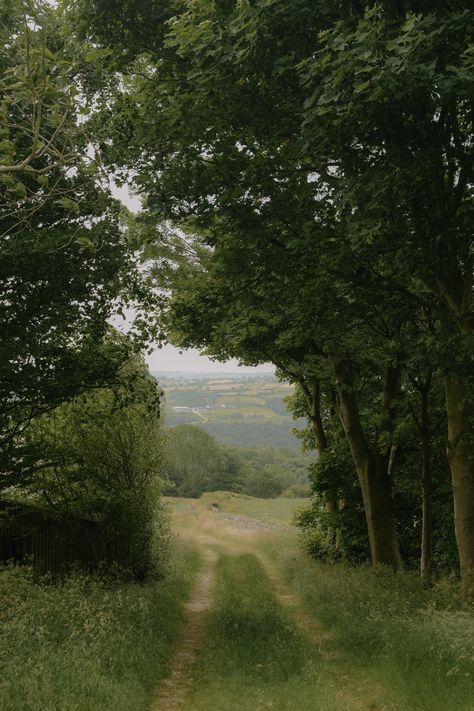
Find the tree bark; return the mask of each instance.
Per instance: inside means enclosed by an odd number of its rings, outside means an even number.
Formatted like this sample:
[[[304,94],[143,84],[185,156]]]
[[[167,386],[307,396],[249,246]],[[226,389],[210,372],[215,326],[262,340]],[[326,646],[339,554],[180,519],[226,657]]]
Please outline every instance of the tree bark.
[[[321,415],[321,392],[320,383],[315,379],[310,387],[304,379],[300,379],[300,385],[306,399],[308,407],[308,414],[311,424],[311,429],[314,439],[316,451],[319,457],[327,448],[328,442]],[[327,541],[327,545],[335,545],[337,550],[339,547],[338,532],[328,528]],[[326,511],[329,513],[337,513],[339,509],[338,502],[334,497],[326,500]]]
[[[351,451],[361,488],[366,518],[372,561],[373,565],[382,564],[389,565],[395,570],[399,570],[403,567],[399,550],[394,517],[389,469],[390,454],[380,454],[376,441],[371,448],[368,443],[361,422],[358,399],[355,389],[351,363],[347,360],[337,360],[333,363],[337,382],[339,413]],[[397,390],[396,385],[398,378],[388,369],[386,376],[384,396],[384,408],[388,408]]]
[[[474,454],[472,444],[468,441],[471,436],[469,420],[465,410],[466,390],[463,381],[452,379],[446,379],[445,386],[448,423],[448,432],[447,455],[451,470],[454,502],[455,531],[459,555],[461,577],[464,594],[470,598],[474,598]]]
[[[433,487],[431,465],[431,434],[429,416],[428,388],[421,389],[421,415],[420,422],[422,458],[422,532],[421,549],[420,568],[422,581],[426,585],[430,585],[431,581],[432,565],[432,545],[433,523]]]
[[[306,399],[308,407],[308,415],[311,422],[311,430],[314,438],[316,451],[319,457],[327,447],[327,439],[322,420],[321,411],[321,393],[319,381],[314,380],[310,388],[304,379],[300,379],[300,385]]]

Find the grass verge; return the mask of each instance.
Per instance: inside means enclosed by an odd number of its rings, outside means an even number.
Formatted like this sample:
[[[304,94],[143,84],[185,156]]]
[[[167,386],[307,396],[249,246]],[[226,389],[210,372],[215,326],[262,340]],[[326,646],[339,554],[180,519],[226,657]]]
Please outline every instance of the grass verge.
[[[267,551],[272,553],[274,561],[282,571],[289,585],[297,590],[307,609],[332,632],[334,646],[340,649],[370,675],[373,680],[389,689],[391,697],[396,697],[398,711],[471,711],[474,707],[474,617],[472,610],[460,608],[455,585],[443,580],[433,591],[424,591],[416,573],[393,573],[389,570],[353,567],[340,564],[332,566],[311,561],[303,552],[296,553],[295,546],[282,539],[267,544]]]
[[[137,711],[143,711],[149,706],[154,688],[163,676],[172,643],[178,631],[182,617],[182,603],[188,595],[199,566],[198,556],[192,549],[181,547],[173,554],[174,566],[165,580],[144,584],[120,583],[83,574],[73,574],[60,584],[35,583],[28,569],[11,566],[0,570],[0,708],[4,711]]]

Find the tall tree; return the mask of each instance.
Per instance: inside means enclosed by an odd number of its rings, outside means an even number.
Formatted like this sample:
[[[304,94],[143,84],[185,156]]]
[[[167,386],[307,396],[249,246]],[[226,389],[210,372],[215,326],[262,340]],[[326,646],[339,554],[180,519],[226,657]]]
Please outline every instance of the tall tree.
[[[468,592],[472,590],[474,572],[474,456],[472,446],[472,304],[473,264],[471,252],[473,208],[473,72],[472,51],[474,16],[467,3],[439,3],[420,14],[390,13],[378,7],[363,14],[357,23],[340,23],[321,37],[320,47],[302,68],[307,94],[304,127],[310,150],[332,165],[340,199],[358,219],[351,219],[352,237],[358,258],[384,249],[387,260],[398,270],[397,282],[411,288],[417,282],[429,290],[440,324],[438,344],[443,355],[448,426],[448,454],[453,480],[456,531],[462,575]],[[385,237],[389,224],[391,237]]]
[[[11,4],[11,13],[2,14],[0,64],[3,79],[0,87],[0,318],[2,329],[0,344],[0,440],[1,486],[8,485],[25,470],[23,455],[25,429],[34,417],[55,407],[84,389],[114,378],[117,370],[131,356],[131,345],[104,337],[110,329],[109,317],[127,302],[141,301],[146,308],[151,296],[143,283],[134,254],[134,245],[127,232],[127,219],[119,203],[113,199],[95,173],[81,126],[81,113],[85,108],[85,102],[72,87],[75,74],[61,38],[58,16],[48,3],[25,3],[15,0]]]

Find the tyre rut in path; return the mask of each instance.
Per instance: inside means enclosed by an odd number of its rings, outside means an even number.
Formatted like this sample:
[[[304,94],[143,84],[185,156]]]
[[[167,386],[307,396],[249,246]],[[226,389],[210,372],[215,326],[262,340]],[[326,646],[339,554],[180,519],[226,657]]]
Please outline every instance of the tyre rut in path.
[[[285,579],[275,563],[255,542],[259,539],[248,538],[246,543],[244,534],[248,526],[241,524],[235,516],[229,525],[239,537],[234,540],[222,537],[214,542],[233,554],[252,553],[260,563],[271,585],[280,606],[288,612],[289,616],[299,633],[316,648],[325,666],[326,678],[331,680],[334,690],[334,697],[340,704],[341,711],[367,711],[371,710],[384,711],[394,711],[397,707],[396,700],[388,697],[389,693],[377,680],[373,679],[367,669],[359,667],[355,662],[344,659],[344,654],[332,644],[332,636],[317,619],[308,611],[299,595]],[[267,526],[255,521],[255,533],[266,531]],[[205,540],[208,546],[212,539],[207,536]]]
[[[197,583],[185,607],[185,619],[181,635],[169,664],[168,673],[156,691],[150,711],[186,711],[186,701],[191,685],[191,673],[198,651],[203,645],[205,633],[205,617],[211,603],[212,590],[214,579],[214,571],[217,554],[209,549],[204,552],[204,565]]]

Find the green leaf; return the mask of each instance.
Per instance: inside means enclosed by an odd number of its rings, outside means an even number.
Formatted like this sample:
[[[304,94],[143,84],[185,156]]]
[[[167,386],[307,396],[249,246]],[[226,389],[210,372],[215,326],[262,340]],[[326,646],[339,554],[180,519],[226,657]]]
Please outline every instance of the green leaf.
[[[23,198],[27,197],[27,191],[26,187],[23,183],[16,181],[15,180],[13,188],[9,186],[8,191],[21,198]]]
[[[75,212],[79,212],[79,203],[71,199],[66,197],[63,197],[55,201],[55,205],[56,204],[66,209]]]
[[[356,85],[355,89],[355,93],[361,93],[370,87],[372,81],[368,80],[360,84]]]
[[[3,139],[5,140],[0,141],[0,152],[6,154],[13,155],[15,152],[15,147],[13,143],[9,140],[7,139]]]
[[[56,60],[57,62],[57,58],[53,52],[46,47],[43,47],[42,51],[44,56],[48,59],[55,62]]]

